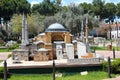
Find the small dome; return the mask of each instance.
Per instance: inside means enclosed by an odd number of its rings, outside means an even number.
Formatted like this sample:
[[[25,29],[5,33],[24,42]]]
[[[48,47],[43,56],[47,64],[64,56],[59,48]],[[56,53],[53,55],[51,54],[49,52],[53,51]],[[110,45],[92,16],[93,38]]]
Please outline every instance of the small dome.
[[[48,51],[48,50],[44,48],[40,48],[40,49],[37,50],[39,51]]]
[[[65,31],[63,32],[67,31],[64,27],[64,26],[58,23],[53,23],[55,24],[51,24],[45,31],[46,32],[62,32]]]

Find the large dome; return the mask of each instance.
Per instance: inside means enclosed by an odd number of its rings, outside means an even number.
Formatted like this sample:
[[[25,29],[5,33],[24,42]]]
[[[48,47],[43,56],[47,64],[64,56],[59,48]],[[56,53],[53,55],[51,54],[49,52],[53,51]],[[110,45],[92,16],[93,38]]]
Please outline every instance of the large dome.
[[[45,31],[46,32],[63,32],[67,31],[64,27],[64,26],[58,23],[53,23],[55,24],[51,24]]]

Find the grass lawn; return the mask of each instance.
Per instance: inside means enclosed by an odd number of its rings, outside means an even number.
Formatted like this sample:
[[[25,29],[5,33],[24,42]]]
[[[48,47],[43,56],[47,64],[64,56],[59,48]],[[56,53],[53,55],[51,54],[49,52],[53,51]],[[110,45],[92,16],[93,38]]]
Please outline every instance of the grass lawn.
[[[107,77],[107,72],[99,71],[95,71],[91,72],[88,72],[88,75],[83,75],[83,76],[79,74],[81,73],[70,73],[72,74],[68,73],[63,73],[63,76],[61,77],[57,77],[56,80],[100,80],[108,78]],[[25,75],[13,75],[7,80],[52,80],[52,74],[40,74],[42,75],[36,74],[38,75],[32,74],[29,74]],[[116,75],[111,75],[114,76]],[[0,80],[2,80],[1,78]]]
[[[1,63],[3,60],[0,60]]]
[[[19,44],[14,44],[13,46],[9,47],[0,48],[0,52],[11,52],[15,49],[18,49],[19,48]]]
[[[93,52],[95,47],[96,50],[110,50],[106,47],[104,47],[94,46],[96,47],[92,46],[90,48]],[[120,51],[120,47],[113,47],[115,46],[111,47],[114,48],[116,50]]]
[[[10,52],[13,51],[7,48],[0,48],[0,52]]]

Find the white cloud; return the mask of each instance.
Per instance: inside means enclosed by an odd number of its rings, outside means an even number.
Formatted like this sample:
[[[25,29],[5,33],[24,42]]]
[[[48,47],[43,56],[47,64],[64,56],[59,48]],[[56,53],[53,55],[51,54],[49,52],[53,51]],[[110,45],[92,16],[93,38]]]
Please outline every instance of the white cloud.
[[[120,0],[105,0],[106,4],[108,2],[112,2],[116,4],[120,2]]]
[[[32,1],[31,4],[32,7],[34,4],[38,4],[40,2],[34,1]]]
[[[85,2],[88,3],[92,3],[94,1],[92,0],[62,0],[62,5],[70,5],[70,3],[74,3],[77,4]],[[107,3],[110,2],[117,4],[119,1],[120,3],[120,0],[103,0]]]
[[[62,0],[62,5],[70,5],[70,3],[74,3],[77,4],[85,2],[88,3],[92,3],[93,0]]]
[[[35,4],[37,4],[43,1],[44,0],[26,0],[31,3],[31,7],[32,6]]]
[[[68,5],[70,5],[70,3],[74,3],[77,4],[85,2],[88,3],[92,3],[93,0],[62,0],[62,2],[61,2],[63,6]],[[31,5],[39,3],[43,1],[44,0],[28,0],[31,4]],[[116,5],[119,1],[120,3],[120,0],[105,0],[106,3],[110,2],[114,2]]]

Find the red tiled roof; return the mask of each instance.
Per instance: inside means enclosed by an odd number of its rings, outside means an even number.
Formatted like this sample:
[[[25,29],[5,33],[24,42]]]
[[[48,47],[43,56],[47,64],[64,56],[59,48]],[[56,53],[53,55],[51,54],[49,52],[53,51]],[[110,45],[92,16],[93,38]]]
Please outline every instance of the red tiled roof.
[[[114,24],[110,24],[111,28],[112,27],[117,27],[115,26],[120,27],[120,23],[115,24],[114,22]],[[106,25],[108,28],[109,24]]]

